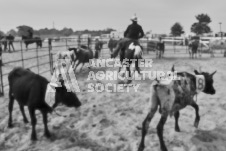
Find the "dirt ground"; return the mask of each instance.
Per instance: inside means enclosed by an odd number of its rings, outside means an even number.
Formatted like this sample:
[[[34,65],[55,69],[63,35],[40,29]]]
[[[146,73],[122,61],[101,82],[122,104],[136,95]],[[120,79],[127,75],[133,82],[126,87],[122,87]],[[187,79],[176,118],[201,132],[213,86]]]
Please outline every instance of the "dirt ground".
[[[8,97],[0,98],[0,150],[9,151],[101,151],[136,151],[138,147],[141,137],[141,131],[135,127],[140,126],[147,114],[150,106],[150,90],[151,80],[139,81],[133,81],[134,84],[141,84],[136,93],[131,87],[129,92],[120,93],[98,92],[87,93],[87,86],[89,82],[87,79],[88,75],[88,68],[77,74],[81,91],[77,94],[82,103],[81,108],[77,109],[59,106],[56,111],[62,115],[59,116],[54,113],[48,116],[49,120],[48,125],[53,137],[49,140],[43,136],[44,131],[41,114],[37,111],[37,115],[38,123],[36,127],[38,139],[38,141],[34,142],[30,141],[31,128],[30,124],[24,124],[17,103],[14,104],[13,119],[14,128],[7,128],[8,118]],[[189,106],[181,111],[179,123],[181,129],[180,133],[174,131],[174,118],[169,118],[164,129],[164,139],[169,151],[226,151],[226,97],[225,93],[226,83],[226,63],[225,58],[221,57],[211,58],[205,53],[202,58],[192,60],[188,58],[188,54],[176,54],[172,53],[167,55],[161,60],[153,59],[153,68],[143,69],[153,71],[158,70],[169,71],[174,63],[176,71],[186,71],[193,74],[194,69],[201,67],[203,71],[209,72],[218,71],[214,76],[214,86],[216,90],[216,95],[209,95],[202,93],[199,94],[197,103],[200,108],[200,112],[201,120],[198,128],[194,128],[193,124],[195,117],[195,112],[193,108]],[[151,123],[145,143],[146,146],[145,151],[159,151],[160,149],[156,129],[157,124],[161,116],[157,112]],[[145,55],[145,58],[154,58],[153,54]],[[107,70],[109,69],[103,68],[98,70]],[[102,81],[102,83],[106,83],[110,81]],[[111,81],[111,83],[116,83],[116,81]],[[116,68],[110,70],[117,70]]]

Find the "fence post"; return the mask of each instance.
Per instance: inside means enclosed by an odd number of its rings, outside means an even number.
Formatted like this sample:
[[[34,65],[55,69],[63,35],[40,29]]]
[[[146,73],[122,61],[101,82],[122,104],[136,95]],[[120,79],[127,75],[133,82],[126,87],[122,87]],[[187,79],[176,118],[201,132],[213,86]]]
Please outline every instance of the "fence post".
[[[51,67],[51,76],[53,73],[53,53],[50,53],[50,57]]]
[[[49,43],[48,47],[49,45],[48,53],[49,51],[49,58],[50,70],[51,76],[52,74],[52,66],[51,53],[51,45]]]
[[[21,55],[22,63],[22,67],[24,67],[24,63],[23,52],[22,41],[20,41],[21,49]]]
[[[0,96],[4,96],[4,90],[3,79],[2,66],[2,48],[0,43],[0,74],[1,78],[0,76],[1,80],[1,85],[0,92]]]
[[[66,50],[68,48],[67,39],[66,37]]]
[[[38,51],[38,47],[36,47],[36,53],[37,63],[38,75],[39,73],[39,60]]]
[[[175,38],[173,38],[173,42],[174,52],[175,54]]]

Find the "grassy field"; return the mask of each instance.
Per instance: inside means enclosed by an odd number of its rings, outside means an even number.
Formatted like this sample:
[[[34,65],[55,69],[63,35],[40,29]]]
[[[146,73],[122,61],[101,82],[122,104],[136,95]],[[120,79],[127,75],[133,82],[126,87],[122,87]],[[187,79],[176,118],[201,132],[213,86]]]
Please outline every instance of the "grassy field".
[[[137,93],[131,87],[128,93],[114,92],[115,93],[103,92],[88,92],[87,86],[90,82],[94,83],[117,83],[117,81],[109,81],[105,80],[99,81],[87,81],[90,69],[84,68],[83,72],[77,72],[76,74],[81,92],[77,93],[78,97],[82,103],[81,109],[68,108],[64,106],[58,106],[57,112],[65,116],[59,116],[54,113],[49,116],[48,124],[50,130],[53,135],[52,139],[46,139],[43,135],[44,130],[43,127],[41,113],[36,112],[38,121],[36,128],[38,137],[38,142],[30,142],[30,136],[31,128],[30,124],[24,125],[17,103],[15,103],[13,117],[14,128],[10,129],[7,128],[8,116],[8,108],[7,110],[8,100],[7,95],[0,99],[0,150],[9,151],[80,151],[136,151],[141,138],[141,131],[136,128],[141,125],[149,110],[150,106],[150,90],[151,80],[139,81],[133,81],[133,84],[141,84]],[[184,47],[178,46],[174,54],[174,50],[171,46],[166,49],[165,57],[161,60],[155,59],[155,53],[144,54],[144,58],[153,58],[153,68],[142,68],[142,70],[154,71],[158,70],[169,71],[174,63],[176,71],[186,71],[192,74],[194,69],[199,69],[200,65],[203,71],[212,72],[218,70],[214,78],[214,86],[216,90],[216,95],[206,95],[202,93],[198,95],[198,103],[200,110],[201,121],[198,129],[192,126],[196,115],[192,107],[188,107],[181,111],[179,123],[181,128],[181,133],[174,132],[174,118],[169,118],[166,124],[164,133],[165,141],[169,151],[225,151],[226,147],[225,143],[226,137],[226,120],[225,116],[226,112],[226,95],[225,97],[226,73],[225,69],[226,63],[220,52],[217,53],[215,58],[210,58],[210,54],[203,54],[202,58],[191,60]],[[146,147],[146,151],[159,151],[159,141],[156,132],[156,126],[159,120],[160,115],[158,112],[151,122],[149,131],[145,141]],[[20,58],[20,53],[4,53],[3,61],[8,61]],[[92,68],[91,71],[117,71],[117,68]],[[66,46],[53,49],[53,52],[66,50]],[[103,57],[107,57],[109,53],[108,49],[103,49]],[[25,67],[35,64],[35,60],[29,60]],[[28,51],[28,56],[35,55],[35,51]],[[13,68],[5,66],[4,68],[9,71]],[[46,73],[46,77],[50,79],[50,73]],[[40,68],[40,70],[45,70],[42,68],[48,68],[48,65]],[[47,50],[39,52],[45,54]],[[27,109],[25,114],[29,115]],[[49,58],[43,60],[45,61]]]

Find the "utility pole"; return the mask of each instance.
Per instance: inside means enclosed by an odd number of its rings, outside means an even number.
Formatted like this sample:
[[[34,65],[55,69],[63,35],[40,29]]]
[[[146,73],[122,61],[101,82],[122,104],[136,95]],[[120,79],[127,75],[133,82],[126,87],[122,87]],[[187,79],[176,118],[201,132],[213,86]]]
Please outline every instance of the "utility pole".
[[[220,21],[219,26],[220,24],[220,28],[221,40],[222,38],[221,25],[222,23]]]
[[[53,29],[55,29],[54,20],[53,22]]]

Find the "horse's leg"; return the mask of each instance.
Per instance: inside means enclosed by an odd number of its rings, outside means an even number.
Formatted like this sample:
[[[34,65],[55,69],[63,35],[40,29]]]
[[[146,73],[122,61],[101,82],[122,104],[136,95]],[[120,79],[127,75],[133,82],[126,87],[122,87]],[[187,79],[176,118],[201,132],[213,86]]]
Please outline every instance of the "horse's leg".
[[[180,128],[178,124],[178,120],[180,115],[180,112],[178,111],[176,111],[174,115],[175,119],[175,131],[180,132]]]
[[[142,124],[142,136],[141,141],[139,146],[138,151],[143,151],[145,147],[145,137],[148,131],[149,127],[149,125],[157,110],[158,106],[158,102],[157,97],[156,95],[152,95],[152,105],[150,110]]]
[[[137,59],[135,63],[135,68],[138,72],[140,74],[139,61],[139,59]]]
[[[157,132],[159,139],[160,143],[161,151],[168,151],[166,147],[164,142],[163,135],[164,125],[167,120],[168,114],[169,113],[163,113],[161,116],[161,118],[157,126]]]
[[[196,115],[195,122],[194,120],[194,125],[197,129],[200,119],[199,110],[199,108],[195,101],[193,100],[191,104],[191,106],[195,109]]]
[[[132,81],[131,73],[130,66],[129,64],[129,67],[126,67],[126,70],[128,73],[129,74],[127,78],[128,78],[127,84],[131,83]]]
[[[120,60],[121,66],[119,68],[118,72],[120,72],[122,67],[123,67],[123,62],[124,61]]]

